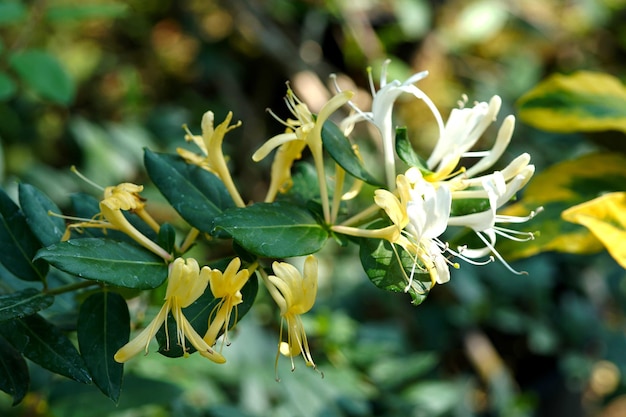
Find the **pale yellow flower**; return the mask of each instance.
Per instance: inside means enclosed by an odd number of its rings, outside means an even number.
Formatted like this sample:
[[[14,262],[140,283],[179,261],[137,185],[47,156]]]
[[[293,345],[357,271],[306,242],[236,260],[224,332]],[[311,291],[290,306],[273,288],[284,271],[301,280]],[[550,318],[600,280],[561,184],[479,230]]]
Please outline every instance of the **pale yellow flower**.
[[[303,141],[291,141],[283,144],[279,147],[275,155],[271,170],[271,182],[264,202],[273,202],[278,192],[285,193],[290,189],[293,183],[291,175],[291,169],[294,161],[300,159],[304,148],[307,144]]]
[[[221,299],[214,310],[215,314],[209,317],[209,326],[204,338],[205,342],[212,346],[219,335],[220,331],[224,332],[224,342],[228,341],[228,330],[231,325],[231,317],[233,309],[244,300],[242,298],[241,290],[248,280],[252,270],[246,269],[239,270],[241,263],[240,259],[236,256],[229,264],[223,273],[217,269],[212,269],[209,280],[210,288],[215,298]]]
[[[185,127],[187,133],[185,137],[186,141],[192,141],[200,148],[201,154],[196,154],[188,150],[180,148],[177,149],[178,154],[189,163],[197,165],[213,173],[221,179],[237,206],[242,207],[245,205],[233,181],[224,156],[222,147],[225,134],[241,125],[240,121],[233,125],[230,124],[233,115],[230,111],[223,122],[214,128],[214,112],[208,111],[203,116],[201,124],[202,130],[202,136],[194,135]]]
[[[203,267],[201,271],[196,260],[192,258],[187,259],[177,258],[170,266],[165,302],[157,315],[145,329],[131,341],[118,350],[114,357],[116,361],[121,363],[125,362],[143,350],[148,354],[149,344],[161,326],[165,324],[166,339],[169,345],[169,337],[167,323],[168,314],[171,312],[177,325],[177,342],[187,355],[186,339],[203,356],[217,363],[225,363],[225,358],[210,347],[196,331],[184,315],[182,309],[188,307],[203,294],[209,282],[211,271],[209,267]],[[168,344],[165,349],[170,349]]]
[[[292,357],[302,354],[307,366],[316,367],[310,352],[304,327],[300,316],[310,310],[313,306],[317,295],[318,275],[318,267],[317,260],[312,254],[305,259],[302,275],[294,265],[282,262],[275,262],[271,265],[275,275],[271,275],[265,278],[266,285],[272,297],[279,307],[282,319],[279,340],[279,353],[291,357],[292,371],[295,367]],[[285,321],[288,330],[287,342],[283,341],[282,332]],[[277,352],[276,365],[278,360]]]

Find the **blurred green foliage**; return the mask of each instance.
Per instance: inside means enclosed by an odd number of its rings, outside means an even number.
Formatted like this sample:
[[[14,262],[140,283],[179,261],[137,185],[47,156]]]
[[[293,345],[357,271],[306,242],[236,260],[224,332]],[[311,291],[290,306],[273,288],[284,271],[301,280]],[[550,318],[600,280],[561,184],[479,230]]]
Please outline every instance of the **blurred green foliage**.
[[[626,73],[626,3],[622,0],[473,0],[287,1],[283,0],[85,1],[0,0],[0,139],[2,146],[1,180],[6,190],[17,190],[17,178],[43,189],[60,207],[67,207],[69,194],[84,187],[68,170],[74,164],[87,176],[103,186],[124,181],[143,182],[142,148],[171,150],[181,142],[183,123],[195,124],[206,110],[213,110],[219,120],[230,110],[244,123],[229,142],[232,168],[246,195],[257,196],[269,180],[249,157],[260,143],[280,129],[262,109],[280,108],[286,79],[310,101],[332,72],[366,90],[366,67],[392,57],[391,71],[401,75],[425,69],[431,74],[419,85],[437,102],[452,108],[463,93],[479,101],[496,94],[503,97],[505,112],[515,113],[514,102],[549,74],[583,69],[608,72],[624,80]],[[516,263],[529,276],[512,276],[498,263],[478,269],[466,265],[416,309],[401,294],[381,293],[367,280],[352,250],[328,244],[322,256],[323,276],[315,311],[307,318],[310,341],[324,378],[300,365],[292,375],[285,360],[279,361],[281,383],[274,383],[273,362],[277,329],[269,318],[269,295],[261,293],[251,317],[239,325],[229,364],[219,367],[194,357],[172,361],[155,354],[129,363],[120,403],[117,407],[94,387],[59,379],[31,363],[31,393],[14,409],[8,396],[0,395],[0,411],[7,416],[178,416],[617,416],[626,414],[626,337],[626,274],[607,254],[580,256],[546,253]],[[539,170],[592,149],[615,151],[623,148],[623,134],[599,135],[545,133],[519,123],[509,153],[529,152]],[[424,124],[423,107],[407,101],[401,110],[409,131]],[[53,308],[60,324],[70,300],[57,299]],[[145,190],[151,201],[160,201],[155,190]],[[409,135],[429,138],[427,129]]]

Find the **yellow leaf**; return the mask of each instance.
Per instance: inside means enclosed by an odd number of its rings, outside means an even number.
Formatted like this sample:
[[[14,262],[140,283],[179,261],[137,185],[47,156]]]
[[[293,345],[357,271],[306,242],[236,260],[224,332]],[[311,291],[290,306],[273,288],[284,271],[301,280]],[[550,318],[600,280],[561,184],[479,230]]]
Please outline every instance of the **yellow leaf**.
[[[602,242],[612,256],[622,267],[626,268],[626,192],[613,192],[570,208],[562,213],[562,217],[567,221],[585,226]]]

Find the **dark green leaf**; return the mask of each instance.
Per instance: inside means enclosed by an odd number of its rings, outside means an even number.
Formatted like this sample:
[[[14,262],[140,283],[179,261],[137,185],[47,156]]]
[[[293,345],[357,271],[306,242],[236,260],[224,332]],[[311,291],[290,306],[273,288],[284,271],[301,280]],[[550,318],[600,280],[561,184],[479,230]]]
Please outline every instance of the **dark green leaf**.
[[[0,321],[8,320],[23,317],[34,314],[38,311],[46,308],[52,304],[54,300],[54,296],[43,293],[33,288],[28,288],[14,293],[0,295]]]
[[[56,58],[45,51],[39,50],[25,50],[14,54],[9,59],[9,63],[25,84],[42,97],[63,105],[68,105],[74,100],[75,89],[74,83],[66,71]]]
[[[47,196],[34,186],[27,184],[19,184],[19,200],[27,222],[33,232],[43,246],[48,246],[61,240],[65,231],[65,222],[63,218],[50,215],[49,212],[58,214],[62,214],[61,211],[55,203],[50,200]]]
[[[113,359],[115,352],[129,340],[130,328],[130,319],[126,302],[120,295],[112,292],[101,292],[92,295],[85,300],[80,309],[77,327],[77,334],[80,351],[94,382],[103,393],[117,403],[119,399],[123,375],[123,364],[118,363]]]
[[[307,210],[294,205],[278,202],[273,203],[259,203],[243,208],[228,209],[214,220],[214,227],[219,230],[224,230],[241,246],[247,250],[259,256],[281,258],[307,255],[316,252],[322,248],[328,236],[327,232]]]
[[[389,291],[398,292],[404,292],[408,282],[407,277],[410,277],[412,272],[414,263],[410,256],[401,247],[396,247],[397,256],[389,242],[377,239],[361,239],[359,256],[363,267],[368,277],[376,287]],[[416,270],[413,275],[413,285],[409,288],[408,292],[412,299],[412,304],[417,305],[421,304],[425,299],[430,287],[430,275],[419,273]]]
[[[171,253],[174,251],[175,246],[176,232],[173,226],[167,223],[161,225],[158,236],[158,244],[166,250],[166,252]]]
[[[204,232],[210,232],[211,221],[224,210],[236,206],[223,183],[217,176],[198,166],[186,163],[183,159],[175,155],[156,153],[147,149],[144,156],[146,169],[151,179],[176,211],[192,226]]]
[[[411,167],[416,167],[423,171],[428,171],[426,162],[415,152],[409,139],[406,127],[399,127],[401,128],[396,128],[395,147],[399,158]]]
[[[3,72],[0,72],[0,101],[8,99],[12,97],[17,89],[17,87],[13,79]]]
[[[188,307],[183,310],[184,315],[190,322],[192,326],[202,337],[207,332],[209,318],[212,313],[215,314],[214,309],[220,300],[214,298],[209,287],[204,294]],[[176,333],[176,323],[171,314],[167,321],[169,338],[169,344],[166,340],[164,326],[159,331],[156,338],[159,343],[159,352],[165,356],[170,357],[181,357],[184,353],[181,347],[178,345]],[[239,320],[247,314],[254,302],[258,289],[258,281],[255,275],[252,275],[242,289],[242,303],[235,307],[231,319],[233,321],[229,329],[235,326],[235,319]],[[195,352],[195,348],[186,342],[189,354]]]
[[[57,328],[40,316],[36,314],[19,319],[0,322],[0,332],[14,347],[22,352],[24,356],[41,366],[51,371],[83,383],[90,383],[91,379],[82,358],[70,340]]]
[[[26,221],[23,214],[18,207],[3,190],[0,190],[0,262],[11,272],[19,278],[30,281],[38,281],[43,280],[48,270],[48,266],[44,261],[34,262],[32,260],[36,253],[42,246],[33,234]]]
[[[83,4],[61,5],[51,5],[46,11],[46,18],[52,21],[81,20],[99,18],[105,18],[112,19],[122,17],[127,14],[128,8],[127,4],[117,3],[103,4]]]
[[[138,246],[108,239],[89,238],[71,240],[52,245],[39,251],[35,259],[44,259],[59,269],[82,278],[94,280],[122,287],[140,289],[151,289],[160,286],[167,277],[167,267],[161,258]]]
[[[324,147],[335,161],[349,174],[370,184],[375,185],[383,184],[367,171],[362,160],[359,159],[355,153],[350,142],[336,125],[330,121],[326,121],[323,126],[321,134]]]
[[[477,199],[472,198],[468,199],[453,199],[451,206],[451,216],[460,216],[483,212],[490,209],[490,203],[488,199]]]
[[[26,362],[21,354],[9,343],[0,335],[0,389],[13,397],[13,405],[19,404],[28,391],[29,383],[29,374]]]
[[[26,8],[21,2],[17,1],[9,1],[0,1],[0,26],[16,23],[24,19],[26,12]]]
[[[182,395],[182,388],[172,383],[161,380],[150,379],[128,374],[124,382],[124,391],[117,405],[107,399],[93,387],[77,384],[72,381],[59,381],[53,385],[49,399],[51,415],[67,417],[84,417],[126,415],[146,415],[146,406],[155,405],[168,406]],[[152,407],[147,415],[152,415]],[[130,413],[128,409],[134,409]]]

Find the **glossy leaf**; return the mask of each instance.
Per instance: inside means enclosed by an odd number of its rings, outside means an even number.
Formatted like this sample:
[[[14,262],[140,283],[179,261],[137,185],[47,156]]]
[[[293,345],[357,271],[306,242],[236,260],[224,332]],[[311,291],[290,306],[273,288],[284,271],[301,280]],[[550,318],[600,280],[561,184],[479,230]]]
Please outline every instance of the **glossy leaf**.
[[[21,279],[31,281],[38,281],[43,280],[48,270],[48,266],[44,261],[33,262],[33,257],[42,246],[29,227],[22,212],[3,190],[0,190],[0,261],[8,270]]]
[[[584,71],[579,71],[569,75],[555,74],[538,85],[519,99],[518,103],[520,119],[533,126],[544,130],[558,132],[581,132],[615,130],[626,132],[626,88],[619,79],[604,73]]]
[[[626,182],[626,157],[615,153],[598,153],[585,155],[576,159],[557,163],[534,177],[526,188],[522,200],[498,212],[504,215],[525,216],[539,207],[543,207],[543,211],[529,221],[516,226],[520,230],[539,232],[532,241],[516,242],[505,239],[498,239],[497,249],[508,261],[531,256],[544,251],[555,251],[578,254],[589,254],[598,252],[603,249],[602,243],[584,227],[566,221],[561,218],[561,213],[565,210],[609,192],[624,190]]]
[[[228,210],[214,220],[214,229],[226,231],[241,247],[259,256],[277,258],[291,257],[306,255],[316,252],[322,248],[328,236],[327,232],[307,210],[294,205],[278,202],[273,203],[259,203],[243,208],[236,208]]]
[[[326,121],[323,126],[321,134],[324,147],[335,161],[339,165],[349,174],[370,184],[377,185],[382,184],[374,176],[367,171],[362,160],[356,154],[350,142],[336,125],[330,121]]]
[[[0,321],[10,320],[23,317],[34,314],[48,307],[53,303],[54,299],[52,295],[46,294],[33,288],[29,288],[13,293],[0,295]]]
[[[28,390],[30,379],[27,365],[22,355],[9,343],[0,335],[0,389],[13,397],[13,405],[20,403],[26,394]]]
[[[192,226],[204,232],[210,232],[211,221],[224,210],[235,205],[222,181],[215,175],[196,165],[188,164],[181,158],[175,155],[156,153],[147,149],[144,156],[146,168],[151,179],[176,211]]]
[[[129,340],[130,318],[126,302],[119,294],[112,292],[101,292],[92,295],[84,301],[80,309],[77,326],[77,334],[80,351],[94,382],[103,393],[117,403],[119,399],[122,384],[123,372],[123,364],[118,363],[113,359],[115,352]]]
[[[416,167],[425,172],[429,172],[426,162],[416,153],[408,137],[407,129],[406,127],[396,128],[395,144],[396,152],[401,160],[411,167]]]
[[[408,282],[406,276],[410,276],[413,268],[413,262],[410,256],[398,246],[396,249],[400,257],[402,264],[396,255],[390,243],[386,241],[377,239],[361,239],[359,243],[360,247],[359,254],[362,266],[368,277],[373,284],[381,289],[394,292],[404,292]],[[431,285],[431,280],[429,274],[422,274],[415,272],[413,276],[414,284],[409,288],[408,292],[412,299],[412,304],[419,305],[425,300]]]
[[[40,50],[24,50],[12,55],[9,59],[9,63],[25,84],[42,97],[63,105],[68,105],[73,101],[75,92],[75,86],[73,81],[60,63],[55,57],[44,51]]]
[[[68,273],[84,278],[122,287],[140,289],[151,289],[160,286],[167,277],[167,268],[162,259],[141,247],[124,242],[120,242],[108,239],[92,238],[70,240],[52,245],[39,251],[36,258],[44,259],[57,268]]]
[[[63,332],[40,316],[36,314],[19,319],[0,322],[0,333],[18,350],[30,360],[51,371],[83,383],[90,383],[91,379],[82,358],[72,343]]]
[[[65,222],[63,218],[50,215],[49,212],[58,214],[62,214],[58,206],[36,187],[28,184],[19,184],[19,200],[27,222],[33,232],[43,246],[48,246],[61,240],[65,231]]]
[[[204,294],[188,307],[183,310],[184,315],[190,322],[192,326],[202,337],[207,332],[209,318],[211,314],[215,314],[214,309],[220,300],[214,298],[210,288],[207,288]],[[169,343],[167,342],[164,325],[158,332],[156,337],[159,344],[159,352],[165,356],[170,357],[181,357],[184,353],[181,347],[178,345],[176,333],[176,323],[171,314],[167,321],[169,338]],[[252,275],[242,289],[242,303],[237,306],[233,312],[232,321],[236,318],[238,322],[246,315],[254,303],[258,288],[258,281],[255,275]],[[188,353],[195,353],[195,348],[189,343],[187,343]],[[237,325],[234,321],[229,329]]]

